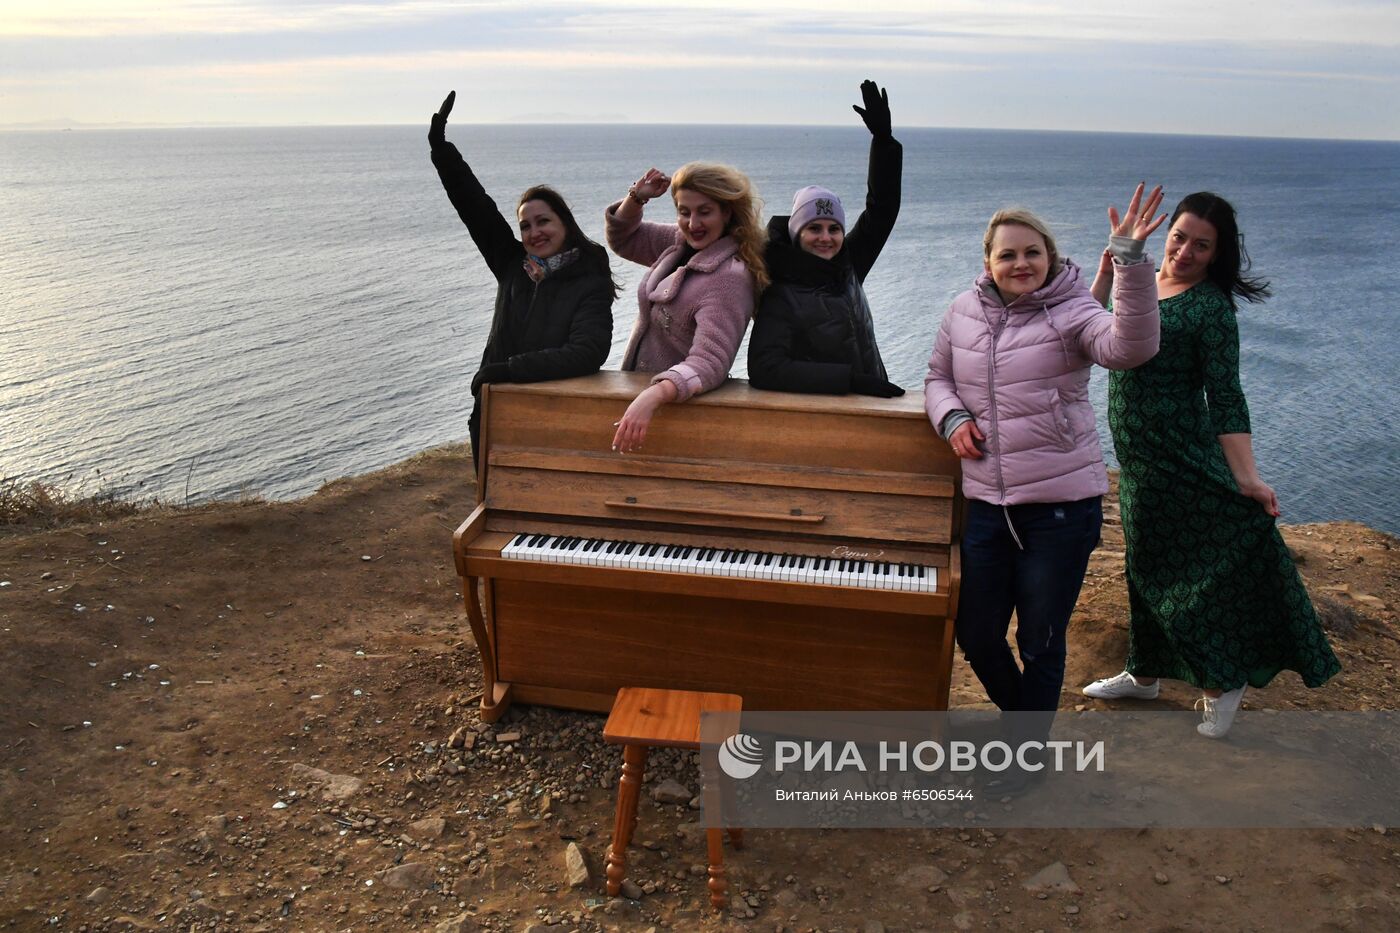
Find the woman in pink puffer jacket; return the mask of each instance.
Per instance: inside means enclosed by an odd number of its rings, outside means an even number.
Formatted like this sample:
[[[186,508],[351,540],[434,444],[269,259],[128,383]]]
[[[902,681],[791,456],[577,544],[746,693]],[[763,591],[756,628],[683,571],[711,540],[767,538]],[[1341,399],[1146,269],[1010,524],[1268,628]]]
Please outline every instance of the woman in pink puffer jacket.
[[[983,240],[985,273],[953,303],[940,325],[925,383],[925,406],[930,419],[963,462],[963,490],[968,508],[961,541],[962,583],[956,626],[957,642],[994,703],[1003,711],[1049,713],[1050,717],[1021,717],[1024,738],[1042,738],[1058,705],[1064,672],[1066,631],[1102,521],[1101,498],[1109,486],[1087,391],[1091,364],[1124,370],[1144,363],[1157,352],[1159,327],[1154,267],[1144,254],[1145,240],[1166,217],[1153,218],[1162,197],[1158,187],[1143,204],[1140,184],[1123,219],[1111,208],[1115,312],[1111,314],[1095,301],[1077,265],[1060,257],[1046,224],[1027,211],[1002,211],[993,216]],[[1017,617],[1019,668],[1005,639],[1013,610]],[[1003,792],[1020,791],[1039,770],[1021,773]]]

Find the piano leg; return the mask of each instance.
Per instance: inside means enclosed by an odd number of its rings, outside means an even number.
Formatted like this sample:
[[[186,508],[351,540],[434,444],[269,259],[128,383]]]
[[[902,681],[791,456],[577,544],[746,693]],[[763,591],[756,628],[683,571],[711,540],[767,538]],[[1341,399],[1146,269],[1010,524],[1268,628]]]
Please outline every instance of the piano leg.
[[[648,752],[647,746],[636,744],[626,744],[623,749],[623,763],[613,837],[606,859],[606,892],[609,897],[618,896],[626,870],[626,851],[636,827],[640,788]]]
[[[465,577],[463,581],[463,597],[474,639],[477,645],[483,669],[483,684],[479,715],[484,722],[496,722],[511,705],[510,684],[497,682],[495,652],[481,604],[478,577]]]

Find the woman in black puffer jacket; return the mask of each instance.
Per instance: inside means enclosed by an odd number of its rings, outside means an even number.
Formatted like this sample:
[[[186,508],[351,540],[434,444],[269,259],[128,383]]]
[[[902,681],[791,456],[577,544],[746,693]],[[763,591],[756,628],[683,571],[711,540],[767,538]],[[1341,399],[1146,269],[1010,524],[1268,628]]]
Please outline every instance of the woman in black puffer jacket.
[[[903,395],[903,390],[889,382],[875,339],[872,316],[862,284],[886,243],[897,217],[901,195],[902,145],[893,138],[887,94],[868,79],[860,85],[865,107],[855,107],[871,132],[866,209],[847,233],[844,208],[834,192],[812,185],[796,192],[791,216],[773,216],[768,227],[769,240],[765,256],[772,279],[756,312],[748,358],[749,382],[757,388],[794,392],[835,394],[856,393],[884,397]]]
[[[498,283],[493,321],[480,366],[471,384],[472,395],[479,401],[482,384],[504,382],[534,382],[584,375],[598,371],[610,350],[612,331],[612,305],[617,293],[605,248],[584,235],[563,197],[545,185],[528,188],[517,201],[518,238],[453,144],[445,140],[446,121],[456,97],[453,91],[433,117],[429,135],[432,160],[450,199]],[[480,409],[474,402],[469,424],[473,455],[480,472]]]

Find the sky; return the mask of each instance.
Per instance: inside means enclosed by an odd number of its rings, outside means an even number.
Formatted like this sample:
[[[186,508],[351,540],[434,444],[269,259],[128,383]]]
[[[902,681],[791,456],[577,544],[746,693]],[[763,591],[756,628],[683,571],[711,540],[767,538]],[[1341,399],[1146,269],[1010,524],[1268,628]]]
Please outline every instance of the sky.
[[[854,88],[867,76],[888,88],[897,125],[1377,139],[1400,140],[1400,3],[1395,0],[1187,0],[1142,4],[1127,0],[976,2],[969,0],[813,0],[652,2],[580,0],[380,0],[175,0],[0,0],[0,126],[94,125],[348,125],[425,123],[449,89],[458,90],[453,122],[563,122],[837,124],[850,122]]]

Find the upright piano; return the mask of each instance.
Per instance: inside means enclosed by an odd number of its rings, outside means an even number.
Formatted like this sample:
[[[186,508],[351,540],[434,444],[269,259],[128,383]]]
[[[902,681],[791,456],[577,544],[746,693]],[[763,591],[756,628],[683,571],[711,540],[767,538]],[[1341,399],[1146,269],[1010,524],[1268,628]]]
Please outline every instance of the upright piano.
[[[454,553],[467,613],[483,666],[482,718],[494,722],[514,701],[605,712],[622,685],[737,693],[752,710],[946,709],[959,579],[957,540],[962,511],[956,457],[931,428],[916,392],[894,400],[762,392],[737,379],[685,403],[661,407],[640,450],[623,456],[610,449],[615,423],[649,380],[645,374],[605,372],[586,377],[545,383],[491,385],[485,393],[477,506],[454,534]]]

